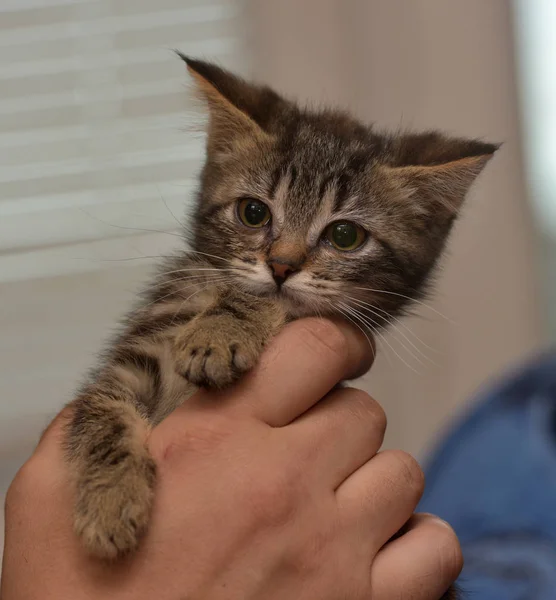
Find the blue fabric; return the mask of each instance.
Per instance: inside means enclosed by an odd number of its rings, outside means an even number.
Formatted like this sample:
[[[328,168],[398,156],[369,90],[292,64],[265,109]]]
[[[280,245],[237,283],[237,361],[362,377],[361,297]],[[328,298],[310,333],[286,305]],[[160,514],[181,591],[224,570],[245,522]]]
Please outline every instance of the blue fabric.
[[[418,510],[438,514],[453,526],[461,541],[465,559],[465,567],[459,582],[469,600],[556,600],[556,353],[538,359],[521,372],[490,391],[456,427],[436,451],[427,470],[427,489]]]

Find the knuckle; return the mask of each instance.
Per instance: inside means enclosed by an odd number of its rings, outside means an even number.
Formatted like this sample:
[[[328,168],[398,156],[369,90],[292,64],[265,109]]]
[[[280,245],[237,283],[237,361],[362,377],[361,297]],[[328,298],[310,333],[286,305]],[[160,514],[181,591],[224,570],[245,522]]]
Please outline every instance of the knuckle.
[[[368,394],[364,391],[356,388],[343,388],[350,396],[352,403],[352,409],[357,415],[361,419],[372,422],[375,428],[380,431],[384,432],[387,427],[387,417],[385,412],[381,405]]]
[[[262,525],[271,528],[280,527],[291,521],[297,509],[298,487],[293,481],[275,476],[264,476],[257,481],[256,485],[252,486],[248,493],[248,501],[251,510],[251,514],[258,526]]]
[[[292,563],[291,568],[305,576],[318,573],[322,576],[323,565],[329,564],[330,547],[334,544],[334,539],[330,532],[325,526],[319,529],[312,530],[310,535],[305,536],[297,545],[295,549],[292,553]]]
[[[152,455],[157,461],[166,462],[181,458],[184,454],[197,455],[203,455],[210,454],[222,446],[232,434],[235,428],[229,417],[222,415],[204,415],[199,418],[192,413],[186,427],[181,421],[174,426],[166,427],[153,431],[149,444]]]
[[[315,354],[332,354],[343,361],[347,359],[349,354],[348,339],[338,326],[330,321],[322,319],[308,319],[303,324],[300,330],[299,335],[302,341],[311,347]]]
[[[420,497],[424,490],[425,483],[425,479],[423,471],[419,463],[413,456],[406,452],[399,450],[390,451],[391,458],[396,462],[396,470],[400,477],[404,487],[408,488],[414,492],[416,496]]]

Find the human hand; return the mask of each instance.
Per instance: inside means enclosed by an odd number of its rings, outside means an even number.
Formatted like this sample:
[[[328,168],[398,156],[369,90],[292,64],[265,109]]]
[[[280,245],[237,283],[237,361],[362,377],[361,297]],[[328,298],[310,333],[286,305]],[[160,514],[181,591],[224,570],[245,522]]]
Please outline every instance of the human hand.
[[[439,598],[461,569],[461,554],[453,531],[439,520],[423,515],[412,518],[403,536],[386,543],[410,518],[423,490],[423,475],[415,460],[403,452],[379,451],[386,425],[382,408],[365,393],[351,389],[331,390],[338,381],[363,374],[372,362],[368,343],[349,327],[311,319],[290,324],[270,345],[258,366],[231,389],[221,392],[200,392],[152,431],[149,442],[159,472],[151,525],[138,553],[116,564],[103,564],[87,556],[71,529],[72,490],[61,445],[67,410],[58,417],[45,434],[33,456],[20,471],[7,494],[6,533],[1,592],[2,600],[98,599],[217,600],[314,600],[406,598],[432,600]]]

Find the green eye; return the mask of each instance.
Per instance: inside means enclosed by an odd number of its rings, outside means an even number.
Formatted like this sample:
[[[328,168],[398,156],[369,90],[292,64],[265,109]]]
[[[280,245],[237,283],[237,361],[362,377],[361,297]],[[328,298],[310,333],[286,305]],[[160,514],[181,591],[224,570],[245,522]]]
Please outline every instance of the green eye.
[[[248,198],[240,201],[238,205],[238,215],[242,223],[248,227],[255,228],[260,228],[266,225],[270,221],[271,215],[269,208],[265,203],[255,199]]]
[[[337,249],[341,251],[349,251],[354,250],[362,245],[366,238],[366,232],[359,226],[350,222],[337,222],[332,224],[326,229],[325,234],[326,239]]]

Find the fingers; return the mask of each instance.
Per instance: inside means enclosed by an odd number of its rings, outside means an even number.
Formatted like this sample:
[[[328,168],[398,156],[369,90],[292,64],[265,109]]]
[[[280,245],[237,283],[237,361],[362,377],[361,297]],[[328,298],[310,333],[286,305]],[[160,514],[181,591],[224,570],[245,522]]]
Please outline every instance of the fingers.
[[[382,407],[365,392],[350,387],[333,391],[323,400],[285,428],[283,433],[291,435],[291,445],[296,447],[296,453],[301,457],[309,455],[316,477],[332,489],[336,489],[342,482],[375,455],[381,447],[386,427],[386,416]]]
[[[305,319],[288,325],[270,345],[263,355],[258,366],[235,389],[242,395],[241,402],[256,417],[273,426],[282,426],[288,424],[316,403],[340,381],[357,377],[365,373],[372,364],[374,351],[362,334],[345,324],[316,319]]]
[[[345,518],[363,534],[376,551],[384,545],[410,518],[422,495],[424,488],[424,475],[416,460],[405,452],[394,450],[379,453],[344,481],[336,491],[337,506]]]
[[[373,600],[386,600],[401,597],[411,600],[438,600],[458,576],[463,566],[462,553],[455,533],[447,524],[434,516],[421,514],[413,516],[409,523],[407,533],[386,545],[376,556],[371,568],[372,594]]]

